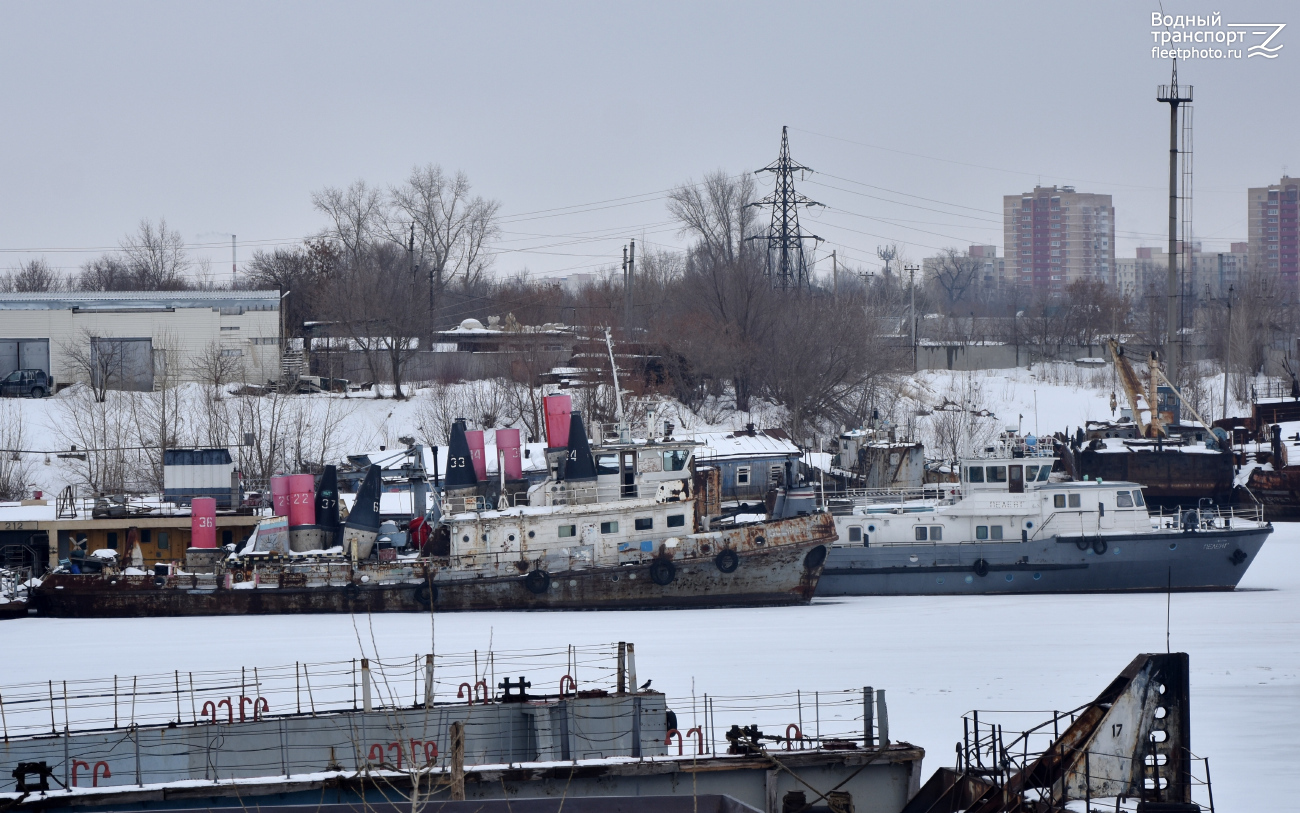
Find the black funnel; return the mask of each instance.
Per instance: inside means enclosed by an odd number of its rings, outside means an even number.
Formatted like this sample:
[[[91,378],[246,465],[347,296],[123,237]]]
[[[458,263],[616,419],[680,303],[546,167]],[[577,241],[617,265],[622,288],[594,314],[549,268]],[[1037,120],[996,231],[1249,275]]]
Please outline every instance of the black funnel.
[[[565,464],[564,479],[570,481],[596,480],[597,476],[596,467],[580,412],[575,410],[571,414],[568,451]]]
[[[377,465],[371,465],[362,484],[357,493],[355,502],[346,522],[347,527],[369,530],[377,530],[380,525],[379,506],[381,494],[381,468]]]
[[[336,528],[340,523],[336,467],[332,465],[326,465],[316,488],[315,503],[315,510],[316,524],[324,528]]]
[[[453,424],[448,447],[448,459],[444,485],[446,489],[473,488],[477,485],[477,477],[473,466],[466,436],[466,422],[462,419],[457,419]]]

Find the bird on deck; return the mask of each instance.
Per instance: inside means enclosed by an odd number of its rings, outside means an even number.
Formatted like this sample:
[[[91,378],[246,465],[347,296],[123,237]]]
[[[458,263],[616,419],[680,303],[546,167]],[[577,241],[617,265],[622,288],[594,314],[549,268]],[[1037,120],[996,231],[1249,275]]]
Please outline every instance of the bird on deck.
[[[653,680],[648,680],[638,688],[642,691],[649,689],[649,688]]]

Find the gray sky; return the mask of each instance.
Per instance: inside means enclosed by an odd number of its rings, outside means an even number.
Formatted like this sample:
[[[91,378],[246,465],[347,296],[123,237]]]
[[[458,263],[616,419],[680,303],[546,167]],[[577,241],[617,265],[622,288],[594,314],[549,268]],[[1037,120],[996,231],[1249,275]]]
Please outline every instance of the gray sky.
[[[255,246],[291,243],[321,227],[310,191],[360,178],[383,185],[400,182],[415,163],[467,171],[477,192],[504,202],[498,273],[573,274],[613,261],[629,236],[658,247],[683,243],[666,215],[662,191],[714,169],[755,170],[777,157],[781,125],[790,125],[793,157],[818,171],[797,188],[830,208],[804,219],[842,258],[874,265],[877,244],[900,241],[914,260],[947,246],[1002,242],[1001,196],[1055,183],[1115,196],[1118,256],[1131,256],[1136,245],[1163,245],[1166,225],[1168,108],[1155,102],[1155,85],[1168,80],[1169,62],[1151,57],[1153,3],[768,3],[19,3],[0,0],[0,80],[6,117],[0,132],[0,269],[38,255],[67,270],[115,243],[144,217],[163,217],[227,274],[230,250],[201,247],[239,234],[241,264]],[[1222,11],[1224,23],[1288,23],[1272,43],[1284,45],[1276,59],[1195,60],[1181,64],[1180,81],[1195,86],[1195,224],[1207,249],[1246,239],[1246,188],[1278,181],[1285,166],[1299,176],[1300,6],[1284,2],[1200,3],[1165,6],[1178,14]]]

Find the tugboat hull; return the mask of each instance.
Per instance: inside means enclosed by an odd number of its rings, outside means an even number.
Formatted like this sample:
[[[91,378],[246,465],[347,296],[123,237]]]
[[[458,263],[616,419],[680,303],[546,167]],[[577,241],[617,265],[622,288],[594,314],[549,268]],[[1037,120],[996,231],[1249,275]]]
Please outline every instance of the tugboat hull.
[[[1056,537],[1028,542],[1010,541],[939,545],[891,545],[879,547],[832,547],[817,592],[818,596],[874,595],[944,595],[1029,593],[1135,592],[1233,590],[1271,532],[1271,526],[1262,529],[1202,531],[1096,537]]]
[[[225,588],[212,576],[181,575],[170,577],[51,574],[32,599],[40,615],[60,617],[131,617],[318,613],[423,612],[431,611],[684,608],[718,606],[776,606],[808,603],[813,596],[835,531],[830,515],[820,514],[755,527],[766,531],[766,538],[745,528],[725,533],[732,557],[656,558],[643,562],[550,572],[532,566],[523,572],[510,563],[511,574],[482,575],[438,566],[438,559],[359,568],[350,573],[335,564],[332,584],[327,571],[312,565],[286,565],[277,572],[260,566],[256,581],[248,577]]]

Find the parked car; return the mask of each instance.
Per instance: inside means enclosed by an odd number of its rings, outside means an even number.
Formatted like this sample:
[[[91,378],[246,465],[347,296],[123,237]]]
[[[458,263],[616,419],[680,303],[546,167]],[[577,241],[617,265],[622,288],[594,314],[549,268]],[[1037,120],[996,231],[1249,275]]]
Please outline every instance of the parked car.
[[[45,371],[40,369],[18,369],[0,381],[0,397],[27,397],[42,398],[51,392],[51,383],[49,377]]]

